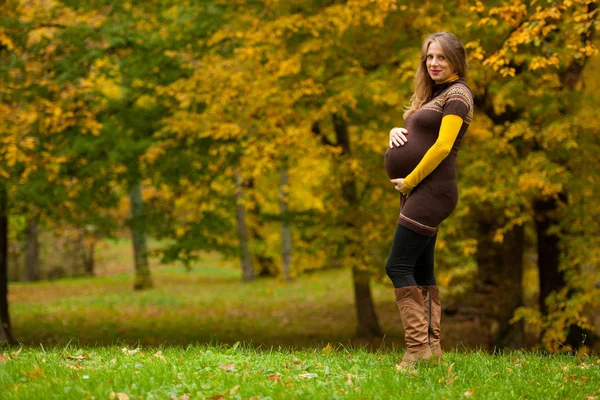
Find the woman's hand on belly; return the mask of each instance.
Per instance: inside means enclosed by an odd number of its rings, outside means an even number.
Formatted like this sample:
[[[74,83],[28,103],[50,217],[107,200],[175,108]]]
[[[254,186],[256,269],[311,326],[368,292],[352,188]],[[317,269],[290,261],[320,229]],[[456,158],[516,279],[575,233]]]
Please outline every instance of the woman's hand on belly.
[[[407,142],[407,138],[406,135],[408,135],[408,131],[405,128],[395,127],[390,131],[389,145],[390,149],[394,147],[394,145],[398,147],[403,145]]]
[[[411,189],[404,185],[404,178],[398,178],[396,179],[391,179],[391,182],[395,184],[394,188],[403,194],[407,196],[411,193]]]

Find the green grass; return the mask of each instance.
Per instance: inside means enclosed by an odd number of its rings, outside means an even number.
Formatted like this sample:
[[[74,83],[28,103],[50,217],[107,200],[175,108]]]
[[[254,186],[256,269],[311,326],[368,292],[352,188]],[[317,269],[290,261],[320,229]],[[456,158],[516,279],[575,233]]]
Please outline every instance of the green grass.
[[[241,283],[239,270],[223,263],[213,255],[189,271],[180,266],[154,266],[152,271],[155,288],[141,292],[133,292],[133,274],[120,273],[89,278],[73,278],[37,283],[10,283],[9,297],[14,336],[24,345],[36,346],[40,343],[47,345],[105,346],[120,343],[131,345],[184,345],[214,341],[231,344],[242,341],[260,345],[319,346],[327,342],[370,346],[402,347],[403,335],[392,287],[387,281],[372,284],[372,291],[380,324],[385,335],[384,339],[364,340],[355,338],[356,320],[351,274],[350,270],[332,270],[302,275],[295,282],[285,283],[275,279],[262,279],[249,283]],[[475,349],[481,342],[475,322],[445,320],[444,343],[447,348]]]
[[[381,326],[386,336],[383,340],[361,340],[354,337],[356,322],[351,275],[349,270],[332,270],[302,275],[295,282],[285,283],[275,279],[262,279],[249,283],[240,283],[240,270],[211,255],[189,271],[180,266],[170,267],[153,264],[154,289],[134,293],[130,261],[124,254],[128,248],[119,243],[98,256],[103,268],[99,277],[62,279],[50,282],[9,284],[9,297],[14,336],[21,342],[21,349],[0,350],[0,399],[134,399],[258,399],[293,398],[297,399],[346,398],[374,399],[415,398],[539,398],[600,399],[600,360],[592,357],[547,356],[525,353],[508,353],[496,356],[469,350],[481,343],[477,322],[443,320],[444,347],[450,351],[441,364],[420,366],[411,373],[399,373],[394,367],[402,356],[403,334],[391,286],[385,279],[372,285],[373,296]]]
[[[232,346],[147,347],[135,348],[120,346],[93,348],[29,348],[0,355],[0,398],[5,399],[124,399],[277,399],[400,399],[459,398],[506,399],[519,398],[542,399],[594,399],[600,396],[600,359],[515,353],[493,356],[477,352],[462,354],[455,352],[447,353],[444,361],[436,365],[420,365],[412,372],[398,372],[395,367],[402,352],[390,351],[371,352],[361,348],[327,347],[323,349],[288,349],[263,348],[236,344]]]

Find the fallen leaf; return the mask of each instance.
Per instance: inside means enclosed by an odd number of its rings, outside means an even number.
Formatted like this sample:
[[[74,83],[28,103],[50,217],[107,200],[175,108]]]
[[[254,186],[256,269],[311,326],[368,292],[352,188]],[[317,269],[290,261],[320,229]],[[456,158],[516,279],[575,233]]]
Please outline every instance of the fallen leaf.
[[[469,390],[463,393],[463,394],[465,397],[469,397],[473,395],[474,394],[474,390],[470,389],[472,390]]]
[[[140,350],[140,348],[137,348],[133,350],[130,350],[125,347],[121,349],[123,353],[129,355],[133,355],[139,352]]]
[[[16,358],[20,353],[22,351],[23,347],[20,347],[16,352],[12,352],[12,354],[11,352],[12,358]]]
[[[204,398],[207,400],[221,400],[226,398],[221,394],[218,394],[210,397]]]
[[[85,368],[82,366],[69,364],[63,363],[65,364],[60,364],[62,365],[75,370],[79,370]]]
[[[229,392],[231,396],[232,395],[236,394],[237,390],[241,387],[238,385],[234,386]]]
[[[159,351],[153,355],[155,356],[153,357],[158,358],[163,361],[166,361],[165,357],[162,355],[162,351]]]
[[[119,392],[120,393],[111,392],[110,397],[111,400],[117,399],[118,400],[129,400],[129,396],[127,394]]]
[[[587,382],[588,379],[586,377],[582,376],[581,377],[582,382],[585,382],[583,383]]]
[[[322,354],[325,356],[329,356],[333,350],[333,346],[329,343],[322,349]]]
[[[223,370],[230,371],[236,370],[235,369],[235,364],[229,364],[225,365],[219,365],[219,368]]]
[[[451,363],[447,370],[447,375],[446,380],[447,384],[452,385],[453,385],[456,379],[456,374],[453,373],[452,369],[454,365],[454,363]]]
[[[347,376],[347,384],[350,386],[354,385],[353,384],[352,378],[352,374],[348,373]]]
[[[72,360],[85,360],[85,356],[83,355],[79,355],[81,356],[68,356],[65,358]]]
[[[281,375],[279,374],[272,374],[267,376],[268,379],[273,381],[275,382],[279,382],[281,378]]]
[[[412,376],[416,376],[418,375],[417,371],[414,367],[410,366],[402,366],[401,364],[397,364],[396,367],[396,369],[398,372],[407,373]]]
[[[31,371],[27,372],[27,376],[28,374],[30,378],[36,378],[45,375],[45,371],[42,369],[40,369],[38,365],[34,365],[34,371]]]
[[[302,374],[298,375],[298,377],[306,379],[310,379],[318,377],[318,375],[314,373],[304,373],[306,374]]]
[[[5,353],[0,355],[0,363],[4,363],[10,360],[9,356]]]

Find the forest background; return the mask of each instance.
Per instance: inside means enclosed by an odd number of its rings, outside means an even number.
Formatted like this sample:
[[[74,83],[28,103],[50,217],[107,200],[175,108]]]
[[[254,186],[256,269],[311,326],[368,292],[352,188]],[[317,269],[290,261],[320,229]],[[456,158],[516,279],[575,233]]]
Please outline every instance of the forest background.
[[[382,167],[390,128],[402,125],[402,112],[410,97],[421,42],[429,33],[445,30],[457,34],[467,46],[470,68],[467,80],[475,94],[475,119],[463,142],[459,159],[460,205],[439,233],[436,258],[440,286],[447,303],[445,318],[478,321],[483,348],[523,348],[526,328],[545,349],[589,351],[597,341],[600,294],[600,201],[598,180],[600,167],[598,53],[595,43],[599,14],[596,1],[407,1],[385,0],[145,1],[3,0],[0,9],[0,338],[12,343],[8,297],[9,282],[94,273],[94,243],[130,232],[134,249],[135,291],[153,287],[147,236],[159,242],[151,251],[165,263],[182,262],[192,269],[198,258],[211,253],[238,260],[243,282],[267,275],[287,282],[309,271],[344,268],[351,271],[358,337],[377,337],[383,335],[373,303],[370,283],[386,281],[383,269],[398,215],[398,198]]]

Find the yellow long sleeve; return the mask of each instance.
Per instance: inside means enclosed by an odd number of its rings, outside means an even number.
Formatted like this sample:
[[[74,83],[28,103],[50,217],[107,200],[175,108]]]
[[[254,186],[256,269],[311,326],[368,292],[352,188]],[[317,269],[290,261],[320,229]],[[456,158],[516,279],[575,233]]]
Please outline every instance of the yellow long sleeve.
[[[423,179],[436,169],[439,164],[445,159],[450,152],[458,135],[463,123],[463,119],[459,116],[454,114],[450,114],[443,117],[438,138],[432,147],[426,153],[415,169],[404,179],[404,188],[400,191],[407,196],[412,189],[418,185]]]

